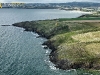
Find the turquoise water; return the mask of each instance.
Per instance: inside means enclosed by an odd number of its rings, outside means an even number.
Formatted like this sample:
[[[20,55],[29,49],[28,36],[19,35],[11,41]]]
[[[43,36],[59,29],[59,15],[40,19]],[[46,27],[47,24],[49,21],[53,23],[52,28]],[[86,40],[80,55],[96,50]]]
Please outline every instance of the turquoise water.
[[[49,19],[64,18],[74,18],[82,14],[83,13],[67,11],[55,9],[0,9],[0,71],[0,75],[78,75],[77,71],[75,69],[71,70],[60,70],[55,68],[53,64],[49,61],[49,54],[51,50],[47,49],[45,50],[41,44],[47,39],[43,38],[35,38],[39,35],[38,34],[31,32],[22,31],[25,29],[12,26],[1,26],[2,25],[10,25],[16,22],[26,21],[39,20]],[[88,74],[83,74],[86,75]]]

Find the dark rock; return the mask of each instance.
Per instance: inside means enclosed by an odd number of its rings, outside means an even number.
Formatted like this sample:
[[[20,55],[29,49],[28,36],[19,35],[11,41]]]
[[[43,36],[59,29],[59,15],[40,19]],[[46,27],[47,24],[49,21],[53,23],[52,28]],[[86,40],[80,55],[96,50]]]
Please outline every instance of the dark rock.
[[[12,26],[10,25],[0,25],[3,26]]]
[[[24,32],[25,31],[32,31],[32,28],[25,28]]]
[[[56,63],[56,67],[57,67],[64,70],[69,69],[71,69],[70,64],[71,63],[67,60],[60,60]]]
[[[74,63],[70,65],[72,67],[70,68],[77,69],[82,67],[84,63]]]
[[[45,45],[44,49],[48,49],[47,45],[46,47]]]
[[[47,45],[52,51],[52,52],[56,50],[56,48],[53,44],[53,42],[52,42],[49,40],[45,42],[41,45]]]

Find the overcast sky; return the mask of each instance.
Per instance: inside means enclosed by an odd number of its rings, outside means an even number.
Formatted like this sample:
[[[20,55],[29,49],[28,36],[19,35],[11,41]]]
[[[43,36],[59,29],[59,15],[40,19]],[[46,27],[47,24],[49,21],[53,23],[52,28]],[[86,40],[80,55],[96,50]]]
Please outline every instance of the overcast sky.
[[[100,0],[0,0],[0,2],[6,2],[4,3],[13,2],[23,2],[27,3],[25,2],[32,3],[59,3],[72,2],[76,2],[74,1],[79,2],[99,2],[100,4]]]

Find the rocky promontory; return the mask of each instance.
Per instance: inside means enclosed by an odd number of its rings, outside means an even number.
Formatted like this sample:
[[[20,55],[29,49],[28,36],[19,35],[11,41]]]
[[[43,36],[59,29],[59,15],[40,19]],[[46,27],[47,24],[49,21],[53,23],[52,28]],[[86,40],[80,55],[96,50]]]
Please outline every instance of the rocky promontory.
[[[64,70],[69,69],[80,69],[78,68],[87,69],[92,69],[99,70],[100,68],[100,22],[93,22],[89,20],[89,22],[86,21],[80,22],[74,20],[74,23],[73,21],[71,22],[63,20],[56,19],[54,20],[47,20],[31,21],[21,22],[13,24],[13,26],[15,26],[25,28],[25,31],[32,31],[37,33],[42,37],[44,37],[48,39],[48,41],[44,42],[43,45],[47,45],[52,51],[49,56],[51,61],[59,68]]]

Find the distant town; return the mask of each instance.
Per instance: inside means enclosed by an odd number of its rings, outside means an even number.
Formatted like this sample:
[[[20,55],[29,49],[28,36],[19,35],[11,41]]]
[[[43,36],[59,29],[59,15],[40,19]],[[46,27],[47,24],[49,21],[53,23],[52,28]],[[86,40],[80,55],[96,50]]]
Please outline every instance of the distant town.
[[[55,9],[68,10],[77,10],[89,12],[100,12],[100,3],[84,2],[77,2],[63,3],[24,3],[14,2],[12,3],[0,3],[0,8],[14,8],[27,9]]]

